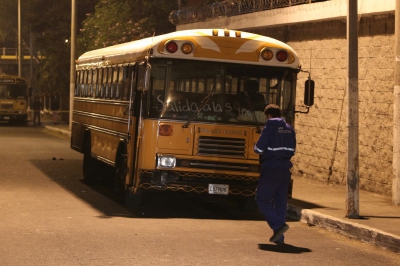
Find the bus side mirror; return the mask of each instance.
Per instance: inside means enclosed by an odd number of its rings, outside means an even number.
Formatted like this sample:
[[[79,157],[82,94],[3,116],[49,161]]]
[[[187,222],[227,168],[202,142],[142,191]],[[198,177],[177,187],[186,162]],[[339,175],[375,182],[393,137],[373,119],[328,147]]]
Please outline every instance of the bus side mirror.
[[[150,82],[151,66],[149,63],[147,63],[139,65],[138,82],[138,90],[145,91],[147,91],[148,90],[150,86]]]
[[[305,83],[304,104],[308,106],[312,106],[314,103],[314,91],[315,83],[313,80],[309,79],[305,81]]]

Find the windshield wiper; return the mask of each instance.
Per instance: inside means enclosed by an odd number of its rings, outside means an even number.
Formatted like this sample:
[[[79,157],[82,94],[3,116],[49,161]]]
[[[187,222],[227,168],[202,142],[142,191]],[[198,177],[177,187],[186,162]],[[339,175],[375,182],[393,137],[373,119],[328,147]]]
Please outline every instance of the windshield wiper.
[[[258,121],[256,117],[253,105],[247,91],[244,91],[245,97],[249,107],[251,114],[256,125],[256,132],[259,133],[261,132],[261,129]]]
[[[197,114],[201,111],[205,104],[207,104],[210,99],[214,93],[212,90],[208,95],[206,95],[204,99],[202,101],[200,106],[189,119],[182,127],[183,128],[188,128],[188,127],[193,119],[197,116]]]

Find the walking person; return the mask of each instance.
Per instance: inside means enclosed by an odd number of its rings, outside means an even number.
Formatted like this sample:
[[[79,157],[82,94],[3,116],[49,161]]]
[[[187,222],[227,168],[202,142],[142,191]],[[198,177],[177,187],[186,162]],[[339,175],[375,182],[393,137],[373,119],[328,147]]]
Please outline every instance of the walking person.
[[[38,120],[38,125],[41,126],[40,115],[41,117],[41,112],[43,109],[43,105],[40,101],[39,97],[37,96],[36,95],[32,104],[32,108],[34,112],[34,126],[36,126],[36,120]]]
[[[254,151],[259,154],[262,162],[261,171],[256,190],[256,201],[259,208],[273,232],[270,242],[277,244],[284,244],[284,234],[289,228],[286,222],[288,188],[290,183],[291,177],[290,167],[292,167],[291,158],[295,154],[296,142],[295,130],[281,117],[281,111],[278,105],[272,104],[268,104],[264,111],[267,121],[263,129],[259,138],[254,147]]]
[[[58,123],[59,116],[60,102],[59,98],[58,93],[54,93],[52,100],[51,106],[52,112],[52,116],[54,125],[57,125]]]

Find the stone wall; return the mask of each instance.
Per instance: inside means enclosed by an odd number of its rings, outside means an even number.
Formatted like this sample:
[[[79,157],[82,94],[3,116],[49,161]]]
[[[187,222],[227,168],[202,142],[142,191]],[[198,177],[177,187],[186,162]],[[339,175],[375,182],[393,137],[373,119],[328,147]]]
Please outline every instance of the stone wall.
[[[288,43],[297,51],[304,70],[311,70],[312,77],[315,81],[315,103],[308,114],[296,114],[295,128],[297,133],[298,145],[294,159],[293,174],[331,183],[346,184],[347,168],[347,105],[348,101],[346,88],[347,72],[347,56],[346,23],[345,19],[336,21],[319,22],[261,29],[253,32],[273,37]],[[394,76],[394,14],[367,17],[360,17],[359,22],[359,165],[360,188],[366,190],[383,194],[391,195],[391,190],[393,175],[392,159],[393,153],[393,98]],[[297,110],[304,110],[303,105],[304,82],[307,77],[307,73],[300,73],[298,83],[297,98]]]

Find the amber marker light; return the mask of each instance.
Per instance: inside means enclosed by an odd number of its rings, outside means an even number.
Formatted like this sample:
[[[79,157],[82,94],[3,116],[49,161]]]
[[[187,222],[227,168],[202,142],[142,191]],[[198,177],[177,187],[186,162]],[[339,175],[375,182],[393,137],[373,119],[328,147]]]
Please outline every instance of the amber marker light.
[[[159,125],[159,135],[162,136],[172,136],[173,130],[172,126],[170,125]]]
[[[193,46],[189,43],[184,43],[181,47],[181,51],[185,54],[189,54],[193,52]]]
[[[278,51],[276,55],[276,57],[279,62],[283,62],[287,60],[288,56],[287,52],[282,50],[280,51]]]
[[[264,50],[263,48],[261,52],[261,56],[264,60],[268,61],[272,59],[273,57],[273,52],[270,50],[266,48],[264,48]]]
[[[178,46],[175,42],[171,41],[167,43],[166,46],[166,50],[170,53],[174,53],[178,50]]]
[[[213,36],[218,36],[218,30],[216,29],[215,28],[212,32]]]

